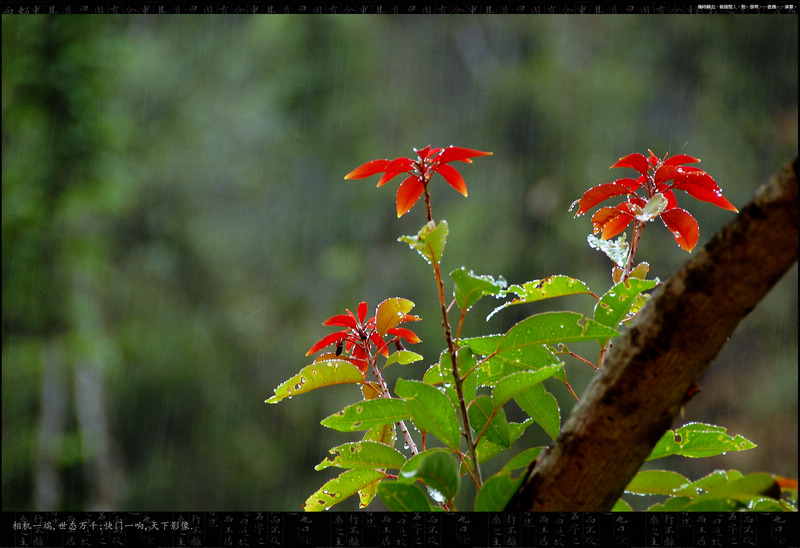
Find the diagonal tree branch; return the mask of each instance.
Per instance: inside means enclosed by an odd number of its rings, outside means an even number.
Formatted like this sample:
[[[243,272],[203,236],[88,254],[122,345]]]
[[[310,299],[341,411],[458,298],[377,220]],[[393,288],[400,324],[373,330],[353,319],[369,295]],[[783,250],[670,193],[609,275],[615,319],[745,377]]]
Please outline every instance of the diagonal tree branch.
[[[798,161],[796,157],[757,192],[753,200],[660,288],[614,345],[604,364],[571,414],[559,437],[528,471],[525,481],[507,506],[508,510],[543,511],[609,511],[686,401],[688,391],[699,379],[740,322],[798,259]]]

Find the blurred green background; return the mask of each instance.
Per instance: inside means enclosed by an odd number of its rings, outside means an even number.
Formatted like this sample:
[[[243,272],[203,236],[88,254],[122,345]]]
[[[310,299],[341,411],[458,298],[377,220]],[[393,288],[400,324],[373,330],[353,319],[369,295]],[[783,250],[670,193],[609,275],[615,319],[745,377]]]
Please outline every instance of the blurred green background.
[[[798,22],[795,16],[578,16],[450,17],[294,16],[218,17],[2,16],[2,510],[296,510],[336,470],[313,471],[330,447],[360,438],[322,428],[318,422],[360,396],[354,387],[329,388],[271,406],[263,403],[277,385],[310,362],[305,350],[329,331],[320,322],[366,299],[372,309],[384,298],[400,295],[415,302],[424,361],[390,373],[418,379],[444,346],[433,279],[428,265],[396,237],[416,232],[425,221],[421,204],[398,221],[393,204],[398,179],[377,190],[375,180],[345,181],[343,175],[370,159],[412,155],[412,147],[456,145],[495,152],[459,168],[470,190],[466,200],[441,181],[432,187],[434,214],[451,225],[442,271],[465,267],[517,283],[560,273],[583,279],[598,294],[610,287],[610,261],[586,245],[589,217],[575,219],[566,209],[587,187],[630,174],[607,168],[629,152],[684,153],[697,157],[739,208],[797,151]],[[737,329],[702,381],[702,390],[674,426],[693,420],[720,424],[758,444],[758,449],[718,458],[659,462],[694,479],[721,467],[797,476],[797,266]],[[464,336],[501,332],[532,312],[567,308],[590,314],[594,301],[588,297],[511,308],[484,322],[496,302],[479,302],[464,328]],[[659,222],[645,232],[639,256],[663,280],[688,258]],[[734,214],[680,194],[677,200],[700,221],[700,246]],[[578,394],[593,376],[587,366],[571,359],[565,369]],[[507,455],[549,439],[534,425]],[[546,384],[562,401],[562,421],[574,402],[561,384]],[[596,344],[573,349],[596,359]],[[356,509],[356,499],[336,508]]]

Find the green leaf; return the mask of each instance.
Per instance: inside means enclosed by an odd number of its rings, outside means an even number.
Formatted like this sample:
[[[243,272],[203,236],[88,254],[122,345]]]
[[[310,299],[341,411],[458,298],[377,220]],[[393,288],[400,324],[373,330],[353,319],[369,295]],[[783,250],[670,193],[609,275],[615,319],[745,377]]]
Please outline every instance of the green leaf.
[[[557,400],[551,393],[547,392],[542,384],[538,384],[521,393],[514,396],[514,399],[521,409],[536,421],[545,431],[549,436],[555,440],[560,430],[560,411]]]
[[[364,383],[364,376],[358,368],[344,360],[335,359],[315,363],[302,368],[298,374],[285,381],[274,390],[275,394],[264,402],[274,404],[286,398],[307,392],[322,387],[350,383]]]
[[[533,447],[524,450],[516,455],[503,466],[502,470],[516,470],[522,468],[526,468],[539,457],[540,453],[546,448],[542,447]]]
[[[329,450],[331,454],[340,453],[332,460],[326,458],[315,467],[317,471],[334,466],[347,469],[364,468],[380,469],[389,468],[401,469],[405,464],[406,460],[404,455],[395,449],[381,443],[369,441],[342,444]]]
[[[476,450],[479,462],[484,462],[498,455],[506,449],[501,445],[491,442],[484,437],[477,443]],[[533,423],[533,419],[530,418],[521,423],[508,422],[510,440],[512,444],[524,433],[525,429]],[[465,473],[465,471],[462,466],[462,473]]]
[[[418,486],[386,480],[379,484],[377,494],[380,499],[389,511],[398,512],[424,512],[431,511],[432,509],[425,495]]]
[[[498,346],[505,335],[489,335],[489,336],[466,339],[462,339],[461,344],[470,347],[475,354],[492,357],[482,362],[476,372],[476,381],[479,386],[492,386],[498,379],[515,372],[562,364],[545,344],[536,344],[502,350],[498,351]],[[564,376],[559,373],[558,377],[563,381]]]
[[[456,415],[456,411],[448,397],[435,387],[423,382],[406,380],[399,377],[396,384],[395,393],[404,399],[407,410],[417,427],[433,434],[447,445],[456,449],[459,447],[460,437],[458,421]]]
[[[396,428],[394,423],[383,423],[370,428],[364,435],[361,441],[372,441],[393,447],[395,446],[396,438]]]
[[[459,403],[453,375],[450,353],[446,350],[441,353],[439,362],[431,366],[423,376],[423,382],[433,385],[442,385],[455,408],[459,409]],[[467,403],[474,399],[477,389],[477,382],[478,374],[474,371],[464,379],[465,374],[476,366],[477,362],[472,351],[469,347],[464,346],[457,350],[457,360],[459,372],[462,377],[462,392]]]
[[[431,221],[421,228],[416,236],[402,236],[397,240],[408,244],[417,251],[430,263],[439,263],[442,255],[448,231],[447,222],[443,220],[437,225]]]
[[[534,345],[564,343],[568,342],[598,339],[619,336],[615,330],[583,316],[582,314],[573,312],[547,312],[534,315],[514,325],[501,340],[497,352],[505,352]],[[585,320],[582,325],[581,320]]]
[[[667,209],[667,200],[662,193],[657,193],[649,199],[647,203],[642,209],[642,213],[635,217],[640,221],[646,222],[657,217]]]
[[[517,477],[513,477],[511,470],[501,470],[501,471],[487,479],[475,498],[475,511],[482,512],[499,512],[503,511],[508,503],[517,491],[524,480],[525,474],[521,472]]]
[[[516,295],[514,299],[494,309],[487,317],[487,321],[498,312],[506,307],[534,302],[550,298],[578,294],[593,294],[587,285],[583,282],[574,278],[562,275],[557,275],[539,280],[528,281],[521,285],[512,285],[506,290],[501,292],[499,296]]]
[[[382,482],[377,482],[369,484],[357,492],[359,499],[359,507],[364,508],[368,506],[372,501],[375,497],[378,489]]]
[[[492,398],[487,395],[483,395],[477,397],[469,406],[468,413],[472,429],[479,434],[483,431],[484,437],[490,441],[506,448],[510,446],[511,442],[508,423],[504,411],[501,407],[495,407],[492,402]]]
[[[408,312],[415,306],[413,302],[407,299],[397,297],[393,297],[383,301],[378,305],[376,315],[376,330],[382,338],[387,331],[400,323]]]
[[[544,367],[534,371],[521,371],[505,376],[497,382],[492,392],[492,402],[495,407],[500,407],[508,401],[540,383],[545,379],[553,375],[562,368],[560,364],[558,365]]]
[[[421,453],[409,460],[400,471],[400,476],[408,480],[421,480],[432,491],[431,495],[438,503],[447,500],[451,500],[456,496],[459,486],[459,477],[458,464],[453,456],[444,451],[436,450]]]
[[[632,512],[633,510],[631,506],[627,502],[620,498],[615,504],[612,508],[611,512]]]
[[[667,495],[672,496],[678,490],[684,487],[691,482],[685,477],[677,472],[662,470],[645,470],[637,473],[625,489],[625,492],[641,495]]]
[[[411,417],[404,401],[392,398],[378,398],[373,400],[362,401],[344,408],[341,412],[330,416],[321,421],[322,425],[342,432],[366,430],[378,425],[397,422]]]
[[[594,319],[601,324],[612,329],[616,328],[625,317],[634,304],[642,306],[641,300],[637,303],[636,297],[642,292],[653,288],[658,284],[658,280],[640,280],[636,278],[631,278],[626,282],[621,282],[612,287],[596,304],[594,310]],[[603,347],[609,338],[599,338],[598,342]]]
[[[587,241],[592,248],[601,251],[607,255],[617,266],[621,268],[625,265],[629,251],[629,245],[626,241],[626,234],[624,233],[616,240],[604,240],[591,234],[587,236]]]
[[[454,288],[454,296],[459,307],[463,311],[467,311],[482,297],[486,295],[492,295],[496,296],[500,294],[506,286],[506,282],[501,278],[497,280],[490,276],[486,275],[477,275],[462,267],[450,273],[455,283]]]
[[[494,335],[472,339],[463,339],[462,343],[471,347],[477,353],[489,357],[480,367],[479,385],[492,384],[504,376],[517,371],[540,368],[560,364],[547,344],[588,340],[618,336],[617,332],[579,314],[574,312],[548,312],[534,315],[514,325],[506,334],[499,337]],[[562,370],[555,374],[560,380],[566,381]],[[493,349],[491,344],[497,344]]]
[[[764,473],[756,473],[736,478],[736,474],[727,474],[728,480],[719,484],[720,478],[725,476],[718,474],[715,478],[716,482],[711,488],[706,481],[707,492],[690,498],[678,497],[681,501],[669,503],[669,511],[731,511],[745,509],[771,495],[773,499],[780,496],[780,489],[775,479],[772,475]],[[655,505],[651,510],[661,510],[671,501],[667,501],[662,505]],[[692,486],[696,485],[700,482],[695,482]]]
[[[714,456],[732,451],[741,451],[753,448],[757,446],[739,434],[732,437],[726,433],[726,428],[702,423],[690,423],[676,430],[668,430],[655,446],[647,460],[652,460],[672,455],[678,455],[695,458]]]
[[[416,362],[422,360],[423,356],[414,352],[406,350],[400,350],[402,351],[397,351],[390,355],[384,367],[384,368],[394,363],[398,363],[404,365]]]
[[[376,470],[366,469],[355,469],[346,471],[326,483],[306,500],[303,506],[304,511],[321,511],[329,508],[370,485],[387,477],[385,473]]]

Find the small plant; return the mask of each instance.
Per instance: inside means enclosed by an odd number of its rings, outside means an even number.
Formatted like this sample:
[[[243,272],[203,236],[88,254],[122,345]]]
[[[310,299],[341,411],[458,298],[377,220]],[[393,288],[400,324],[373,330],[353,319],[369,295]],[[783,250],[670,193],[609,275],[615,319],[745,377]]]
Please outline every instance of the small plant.
[[[396,216],[404,216],[424,196],[427,221],[416,234],[398,238],[419,253],[432,267],[442,319],[444,350],[419,380],[399,378],[391,391],[382,371],[420,361],[424,357],[404,347],[421,341],[405,324],[421,320],[411,313],[415,303],[405,298],[391,297],[378,304],[372,316],[367,303],[328,318],[322,325],[344,328],[322,337],[306,354],[323,353],[278,387],[266,403],[274,403],[318,388],[351,383],[361,387],[360,400],[321,421],[321,425],[343,432],[365,431],[361,440],[336,446],[315,469],[338,467],[346,470],[308,497],[304,510],[326,510],[356,493],[365,508],[377,495],[388,509],[400,511],[458,510],[455,502],[462,480],[474,483],[476,494],[471,510],[502,511],[523,481],[523,471],[539,456],[544,447],[523,448],[512,454],[512,447],[528,427],[537,424],[554,440],[562,427],[559,404],[542,382],[551,378],[564,383],[576,399],[559,357],[568,355],[598,370],[617,330],[640,311],[658,280],[647,279],[648,263],[633,264],[645,224],[660,217],[680,247],[690,252],[699,240],[699,226],[691,214],[677,206],[675,189],[733,212],[737,211],[705,171],[684,165],[700,161],[684,154],[660,159],[654,155],[630,154],[610,167],[629,167],[640,173],[636,179],[624,178],[590,188],[571,207],[578,217],[611,197],[626,196],[616,207],[601,207],[592,217],[593,232],[588,243],[612,259],[612,287],[600,297],[575,277],[556,275],[508,286],[502,278],[476,274],[461,266],[450,273],[453,299],[446,298],[440,262],[449,231],[446,221],[434,221],[429,185],[437,173],[460,194],[467,196],[466,182],[452,164],[492,154],[462,147],[430,148],[415,150],[416,158],[379,159],[367,162],[346,175],[344,179],[359,179],[381,174],[377,187],[404,173],[396,195]],[[765,474],[744,475],[735,471],[717,471],[694,482],[670,470],[639,471],[625,492],[666,496],[653,510],[797,510],[797,481]],[[535,314],[515,324],[504,334],[462,337],[464,318],[478,300],[486,296],[506,300],[489,317],[506,308],[562,296],[581,294],[596,300],[591,318],[577,312],[554,311]],[[755,444],[716,425],[691,423],[665,433],[647,460],[670,456],[705,457],[753,448]],[[567,343],[596,340],[599,347],[597,364],[569,350]],[[505,462],[498,472],[484,479],[480,464],[503,455]],[[511,401],[529,416],[521,423],[508,421],[505,408]],[[621,498],[614,510],[631,509]],[[627,243],[624,231],[632,224],[632,239]],[[398,429],[404,438],[398,449]]]

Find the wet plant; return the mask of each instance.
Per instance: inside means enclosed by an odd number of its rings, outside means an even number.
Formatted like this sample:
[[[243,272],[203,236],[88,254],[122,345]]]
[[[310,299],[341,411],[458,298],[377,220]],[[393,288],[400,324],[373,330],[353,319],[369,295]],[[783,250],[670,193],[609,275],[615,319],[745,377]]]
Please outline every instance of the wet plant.
[[[268,404],[324,387],[355,383],[360,389],[359,400],[321,421],[322,426],[344,432],[365,432],[360,440],[335,446],[316,469],[340,468],[345,470],[308,497],[303,507],[306,511],[325,510],[355,494],[364,508],[377,496],[388,509],[400,511],[459,510],[502,511],[524,480],[524,473],[545,447],[514,448],[515,443],[534,423],[555,440],[561,427],[561,407],[543,382],[561,382],[578,398],[568,381],[561,356],[569,356],[598,370],[611,342],[644,305],[659,279],[648,279],[649,264],[634,262],[645,225],[659,218],[681,248],[691,253],[699,239],[699,224],[689,212],[677,206],[675,190],[736,213],[711,176],[699,168],[686,166],[700,160],[686,155],[629,154],[610,167],[635,169],[639,176],[593,186],[572,204],[578,217],[610,198],[625,197],[617,206],[603,206],[593,214],[589,244],[612,259],[611,288],[599,296],[578,278],[559,274],[508,286],[502,277],[476,274],[463,266],[449,272],[452,296],[447,298],[441,260],[449,232],[446,220],[434,220],[430,188],[437,175],[466,198],[466,181],[452,164],[492,154],[463,147],[415,149],[416,158],[375,159],[346,174],[345,179],[361,179],[380,174],[378,188],[399,175],[405,175],[396,193],[396,216],[406,215],[423,197],[427,221],[416,234],[398,237],[431,265],[441,317],[444,348],[420,379],[399,378],[391,390],[382,371],[424,360],[423,356],[405,348],[421,341],[407,325],[421,319],[410,313],[416,304],[403,297],[390,297],[379,303],[372,314],[366,302],[329,318],[322,325],[340,327],[311,346],[306,356],[319,353],[314,361],[277,387]],[[797,481],[766,474],[743,474],[734,470],[718,471],[695,481],[668,470],[640,470],[627,487],[626,493],[664,496],[651,510],[797,510]],[[595,301],[592,316],[562,310],[539,313],[520,320],[505,333],[463,337],[464,318],[479,299],[488,296],[504,301],[486,319],[508,308],[568,295],[583,295]],[[698,458],[754,448],[756,444],[717,425],[690,423],[665,433],[647,460],[676,455]],[[595,340],[599,348],[595,362],[570,350],[567,344]],[[456,500],[462,481],[473,483],[476,495],[469,508],[457,508]],[[491,459],[505,460],[499,471],[485,478],[480,466]],[[513,402],[528,418],[519,423],[508,420],[505,409]],[[621,498],[613,509],[630,510],[630,505]],[[630,242],[624,232],[631,227]]]

